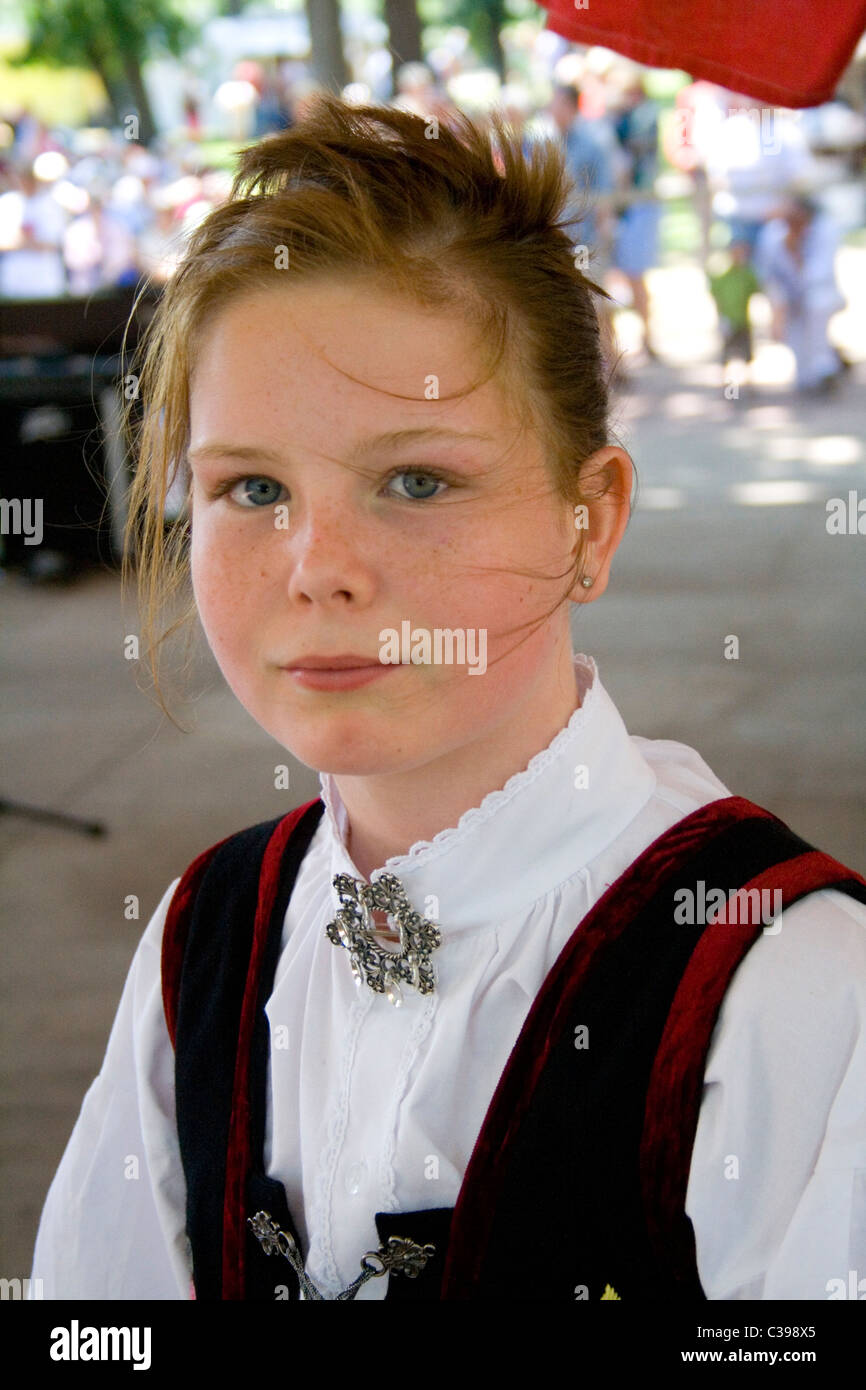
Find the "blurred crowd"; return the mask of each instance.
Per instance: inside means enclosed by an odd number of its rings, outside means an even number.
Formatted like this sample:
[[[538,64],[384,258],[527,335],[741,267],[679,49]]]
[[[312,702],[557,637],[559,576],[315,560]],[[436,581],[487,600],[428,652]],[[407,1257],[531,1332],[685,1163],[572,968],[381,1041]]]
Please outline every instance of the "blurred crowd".
[[[552,63],[547,91],[540,101],[520,79],[491,86],[491,73],[437,72],[425,64],[405,64],[398,74],[394,104],[446,122],[458,106],[482,122],[500,108],[528,154],[536,140],[560,140],[575,187],[571,233],[579,265],[635,311],[643,323],[643,351],[657,356],[651,335],[647,274],[661,262],[660,233],[667,199],[689,197],[700,228],[700,256],[718,313],[722,360],[752,361],[749,298],[760,290],[772,304],[774,335],[793,350],[798,390],[829,390],[846,366],[828,340],[828,320],[845,305],[836,281],[835,260],[841,236],[864,223],[862,198],[841,215],[826,192],[846,183],[856,189],[866,155],[866,117],[841,97],[821,107],[795,112],[766,107],[703,81],[687,82],[665,104],[652,97],[647,71],[612,54],[603,65],[572,49]],[[231,173],[211,155],[200,92],[191,87],[183,102],[183,128],[145,148],[118,128],[48,129],[26,110],[6,111],[0,119],[0,297],[22,300],[76,296],[170,278],[189,231],[229,194]],[[210,97],[229,117],[237,143],[293,125],[317,88],[298,66],[246,61]],[[349,102],[380,101],[365,83],[353,83],[342,93]]]
[[[15,135],[5,153],[3,176],[4,190],[0,195],[0,296],[22,299],[52,298],[64,294],[85,296],[99,290],[136,284],[143,274],[163,283],[172,273],[188,231],[227,196],[232,181],[228,172],[201,164],[193,147],[152,150],[124,139],[120,132],[88,129],[66,133],[65,139],[45,130],[26,113],[7,123]]]

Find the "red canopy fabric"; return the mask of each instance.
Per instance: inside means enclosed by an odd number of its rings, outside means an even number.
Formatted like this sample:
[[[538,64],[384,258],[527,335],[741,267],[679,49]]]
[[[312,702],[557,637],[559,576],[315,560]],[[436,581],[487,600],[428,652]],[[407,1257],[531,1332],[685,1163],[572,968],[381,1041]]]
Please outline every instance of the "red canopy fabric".
[[[647,66],[678,69],[736,92],[784,107],[797,108],[817,105],[832,98],[839,78],[849,61],[866,26],[866,0],[765,0],[542,0],[548,12],[547,28],[576,43],[604,46]]]

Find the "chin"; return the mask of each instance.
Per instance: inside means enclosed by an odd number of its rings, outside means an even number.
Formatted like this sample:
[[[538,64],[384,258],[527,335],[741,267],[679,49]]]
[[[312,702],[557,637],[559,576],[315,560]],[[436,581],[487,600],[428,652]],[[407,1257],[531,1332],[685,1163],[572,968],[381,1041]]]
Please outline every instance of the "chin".
[[[294,715],[283,708],[269,711],[270,719],[261,711],[253,717],[277,743],[301,763],[317,772],[342,773],[349,775],[365,775],[384,770],[384,765],[393,759],[393,750],[389,749],[387,736],[383,728],[360,730],[356,721],[328,718],[320,722],[301,715]]]
[[[290,745],[289,739],[279,738],[281,745],[301,763],[319,773],[357,777],[377,776],[405,771],[424,762],[426,758],[410,759],[407,763],[406,758],[382,748],[366,748],[348,749],[344,746],[337,748],[330,743],[326,746],[300,744],[296,738]]]
[[[419,746],[415,742],[397,739],[393,720],[366,721],[366,727],[361,728],[357,719],[336,720],[331,716],[319,730],[299,719],[295,721],[286,718],[286,712],[282,710],[282,717],[271,722],[260,721],[277,742],[303,764],[317,772],[356,777],[374,776],[405,772],[423,766],[437,757],[441,749],[427,740]]]

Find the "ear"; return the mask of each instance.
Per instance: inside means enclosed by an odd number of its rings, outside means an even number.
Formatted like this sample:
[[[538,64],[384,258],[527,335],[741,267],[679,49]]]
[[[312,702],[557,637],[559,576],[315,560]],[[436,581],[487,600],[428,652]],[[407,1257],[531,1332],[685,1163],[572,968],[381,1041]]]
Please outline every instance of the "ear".
[[[617,446],[606,446],[586,460],[580,471],[581,491],[585,499],[584,505],[575,507],[575,532],[574,553],[582,552],[582,562],[577,581],[569,594],[570,600],[580,603],[593,602],[606,591],[612,559],[626,528],[630,514],[630,501],[634,470],[629,453]],[[592,578],[593,584],[588,589],[579,582],[585,576]]]

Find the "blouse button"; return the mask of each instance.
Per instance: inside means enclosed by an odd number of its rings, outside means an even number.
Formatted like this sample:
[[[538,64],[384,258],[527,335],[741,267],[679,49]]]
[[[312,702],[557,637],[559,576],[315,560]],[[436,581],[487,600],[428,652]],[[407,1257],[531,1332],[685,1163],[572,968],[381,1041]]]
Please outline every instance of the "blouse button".
[[[367,1164],[363,1161],[359,1161],[351,1165],[346,1174],[345,1183],[346,1189],[349,1194],[354,1196],[358,1194],[361,1188],[362,1184],[367,1172]]]

